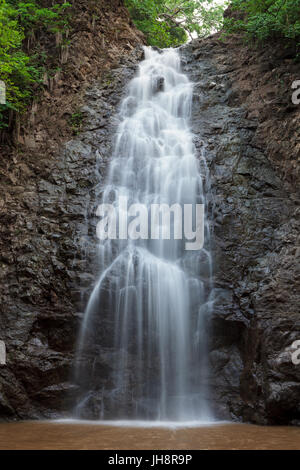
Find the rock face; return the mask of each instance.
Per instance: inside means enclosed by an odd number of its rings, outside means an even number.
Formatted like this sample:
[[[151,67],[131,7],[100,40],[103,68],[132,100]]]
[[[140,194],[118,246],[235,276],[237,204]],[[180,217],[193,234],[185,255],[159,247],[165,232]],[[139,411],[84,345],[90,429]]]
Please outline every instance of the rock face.
[[[262,424],[299,424],[300,368],[292,362],[292,344],[300,338],[299,297],[297,286],[296,248],[298,228],[297,221],[298,207],[295,186],[285,181],[282,173],[272,160],[265,145],[257,146],[258,119],[248,116],[249,112],[233,86],[231,68],[224,64],[225,46],[217,40],[210,39],[203,42],[195,41],[181,49],[183,69],[195,84],[192,123],[198,153],[205,152],[210,172],[211,188],[209,203],[212,221],[215,286],[215,304],[213,316],[207,323],[207,333],[210,339],[209,351],[211,404],[217,418],[254,422]],[[87,374],[83,381],[87,384],[91,394],[81,410],[85,417],[101,416],[101,408],[111,395],[111,385],[113,355],[108,338],[111,330],[109,313],[104,306],[97,334],[104,346],[97,351],[97,361],[91,366],[95,354],[94,350],[87,354],[83,367]],[[114,86],[110,85],[106,96],[101,93],[104,108],[105,99],[115,100]],[[115,397],[117,407],[121,399]],[[90,384],[95,384],[96,394]],[[136,366],[133,357],[132,370]],[[98,392],[103,387],[102,397]]]
[[[144,41],[143,34],[134,27],[122,0],[96,1],[79,0],[74,2],[70,11],[69,45],[58,44],[55,35],[42,34],[34,44],[46,54],[48,70],[58,69],[54,77],[44,79],[44,90],[22,120],[16,134],[17,143],[14,147],[0,143],[0,150],[0,340],[5,341],[7,350],[7,366],[0,366],[0,419],[22,419],[60,416],[72,408],[74,387],[71,380],[78,329],[85,305],[85,286],[92,287],[94,272],[89,264],[92,250],[86,233],[91,229],[88,223],[94,191],[106,167],[100,156],[110,147],[109,132],[102,124],[109,126],[119,98],[133,72],[130,68],[142,52],[134,52],[127,64],[126,58],[135,47]],[[118,66],[125,56],[122,72],[116,71],[115,86],[120,87],[101,109],[101,101],[94,106],[99,97],[99,86],[92,90],[91,85],[102,80],[103,95],[111,81],[110,70]],[[85,124],[96,131],[72,139]],[[87,110],[78,111],[84,101]],[[53,4],[47,0],[44,6]]]
[[[143,52],[139,47],[123,59],[123,65],[105,75],[100,83],[87,90],[85,97],[85,105],[81,110],[86,131],[65,144],[55,159],[31,162],[31,169],[24,162],[18,172],[27,174],[27,181],[21,180],[18,186],[16,179],[6,184],[7,192],[1,195],[1,286],[0,337],[7,345],[7,366],[0,366],[0,419],[51,418],[69,414],[73,406],[75,389],[72,377],[77,336],[84,309],[95,279],[96,224],[95,215],[95,198],[101,190],[101,181],[104,177],[111,148],[111,138],[114,134],[117,105],[126,89],[126,85],[135,73],[137,61],[141,59]],[[7,172],[7,179],[14,177]]]
[[[182,49],[184,69],[195,83],[195,91],[193,113],[193,129],[196,135],[196,146],[200,149],[204,146],[210,170],[212,187],[211,206],[214,246],[216,302],[210,325],[210,339],[211,387],[215,411],[220,418],[230,418],[265,424],[300,423],[300,367],[293,364],[291,355],[293,342],[300,338],[299,291],[299,278],[297,260],[297,238],[299,230],[299,210],[295,185],[287,184],[267,150],[268,142],[257,145],[258,119],[249,118],[249,114],[232,82],[233,67],[224,45],[217,40],[211,39],[201,42],[196,41]],[[294,155],[286,155],[291,160],[296,157],[297,147],[294,146]]]
[[[183,69],[195,83],[192,126],[199,155],[204,149],[209,166],[212,190],[209,202],[213,226],[216,299],[214,313],[207,326],[210,340],[209,352],[212,407],[219,418],[249,421],[265,424],[300,424],[300,366],[294,365],[291,359],[291,344],[300,337],[299,294],[297,287],[296,241],[297,237],[297,197],[294,183],[287,181],[270,156],[267,143],[256,139],[259,123],[257,117],[250,116],[233,84],[232,65],[226,55],[226,46],[213,37],[205,41],[194,41],[181,49]],[[18,173],[6,173],[11,188],[0,196],[1,220],[1,309],[0,339],[7,343],[8,365],[0,367],[0,416],[3,420],[62,416],[70,411],[77,391],[72,375],[78,330],[86,303],[95,282],[96,265],[95,210],[111,151],[112,141],[117,124],[116,112],[121,99],[143,53],[138,47],[115,69],[107,73],[100,82],[87,90],[82,101],[83,132],[65,144],[57,159],[18,163]],[[110,356],[104,345],[94,366],[101,385],[108,384],[111,372]],[[108,333],[103,323],[103,338]],[[164,83],[157,83],[158,92]],[[92,404],[101,410],[101,403]]]

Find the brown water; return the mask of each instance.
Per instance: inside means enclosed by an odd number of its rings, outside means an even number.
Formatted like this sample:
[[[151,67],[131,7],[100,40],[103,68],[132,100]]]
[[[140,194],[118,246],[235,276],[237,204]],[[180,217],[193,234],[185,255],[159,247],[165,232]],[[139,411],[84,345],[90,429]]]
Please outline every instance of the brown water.
[[[106,426],[101,425],[89,424],[42,422],[24,422],[20,423],[0,423],[0,450],[7,450],[67,450],[71,449],[78,450],[95,450],[99,449],[114,450],[195,450],[209,449],[274,450],[278,449],[295,450],[300,450],[300,428],[292,427],[266,427],[238,424],[224,424],[209,426],[177,429]]]

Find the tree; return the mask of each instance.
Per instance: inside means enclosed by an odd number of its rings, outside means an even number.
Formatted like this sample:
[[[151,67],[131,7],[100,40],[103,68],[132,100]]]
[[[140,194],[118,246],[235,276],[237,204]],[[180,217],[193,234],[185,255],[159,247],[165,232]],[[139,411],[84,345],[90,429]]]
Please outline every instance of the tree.
[[[33,0],[27,2],[23,2],[19,0],[0,0],[0,80],[5,83],[6,91],[6,104],[0,104],[0,130],[8,127],[11,121],[11,116],[24,110],[28,104],[32,96],[34,88],[41,82],[43,71],[43,67],[41,56],[35,50],[29,51],[24,47],[25,40],[39,32],[43,31],[47,31],[51,34],[63,31],[67,24],[69,18],[64,11],[71,5],[68,3],[57,3],[48,8],[42,7],[39,1]]]
[[[300,0],[232,0],[231,5],[231,10],[240,12],[242,14],[235,17],[228,17],[225,22],[225,29],[230,33],[236,31],[242,31],[249,37],[262,42],[269,38],[281,38],[298,43],[298,48],[300,45]]]
[[[145,34],[149,44],[153,46],[164,47],[175,47],[187,41],[187,39],[197,36],[205,37],[213,31],[220,29],[223,21],[223,12],[227,1],[223,1],[223,5],[215,4],[214,0],[145,0],[141,3],[140,0],[124,0],[136,25]]]

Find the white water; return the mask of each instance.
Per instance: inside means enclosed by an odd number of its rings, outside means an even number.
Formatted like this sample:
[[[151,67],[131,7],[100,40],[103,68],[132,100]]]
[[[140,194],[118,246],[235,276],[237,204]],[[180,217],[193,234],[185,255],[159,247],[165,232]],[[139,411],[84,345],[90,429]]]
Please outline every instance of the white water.
[[[95,420],[71,419],[65,418],[67,419],[58,419],[52,422],[63,424],[76,425],[85,425],[89,426],[93,425],[98,426],[113,427],[136,428],[141,428],[143,429],[148,428],[169,429],[173,430],[204,427],[212,427],[228,425],[233,424],[229,421],[215,421],[210,418],[207,422],[202,420],[200,421],[193,420],[191,421],[162,421],[154,420],[156,421],[146,420],[142,421],[136,420],[102,420]]]
[[[204,318],[212,307],[212,271],[209,247],[209,228],[206,220],[205,238],[207,242],[201,251],[185,251],[185,240],[123,240],[102,242],[99,247],[99,256],[101,263],[101,274],[88,303],[80,336],[79,357],[90,340],[92,331],[95,339],[101,323],[101,315],[110,315],[112,350],[112,375],[105,385],[88,387],[77,408],[78,415],[90,399],[98,394],[101,404],[98,419],[148,419],[164,421],[211,420],[207,398],[206,341]],[[197,158],[189,123],[193,96],[193,85],[180,69],[180,57],[178,51],[171,49],[161,53],[145,47],[145,60],[140,64],[137,76],[131,81],[127,96],[123,101],[120,111],[120,123],[116,136],[115,148],[101,202],[118,204],[119,196],[126,196],[130,204],[174,203],[187,204],[205,203],[205,190],[208,180],[204,154]]]

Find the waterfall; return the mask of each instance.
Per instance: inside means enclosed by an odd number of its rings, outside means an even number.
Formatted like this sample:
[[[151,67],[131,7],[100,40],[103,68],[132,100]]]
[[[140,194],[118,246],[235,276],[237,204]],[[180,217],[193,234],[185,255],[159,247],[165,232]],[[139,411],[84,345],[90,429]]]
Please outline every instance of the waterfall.
[[[97,419],[144,419],[181,421],[209,419],[206,342],[207,338],[206,318],[212,307],[212,265],[210,251],[209,223],[205,217],[205,245],[200,251],[185,250],[185,240],[171,239],[106,240],[99,243],[99,257],[101,273],[88,302],[79,339],[77,377],[81,390],[76,412],[79,417],[91,416]],[[197,157],[190,125],[193,85],[181,71],[179,52],[171,48],[160,52],[145,46],[145,58],[139,65],[137,76],[129,84],[128,94],[121,104],[119,115],[120,122],[115,138],[115,143],[106,183],[103,188],[101,202],[112,204],[120,211],[120,198],[126,198],[129,205],[139,203],[149,208],[151,204],[194,204],[204,204],[209,181],[204,152]]]

